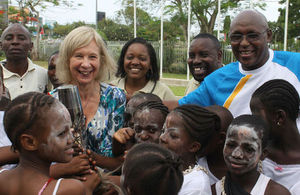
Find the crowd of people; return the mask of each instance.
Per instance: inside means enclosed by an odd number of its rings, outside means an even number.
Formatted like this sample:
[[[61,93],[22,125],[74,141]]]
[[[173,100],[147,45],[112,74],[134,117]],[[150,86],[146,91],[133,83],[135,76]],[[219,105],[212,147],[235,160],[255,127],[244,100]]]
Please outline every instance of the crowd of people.
[[[193,78],[188,84],[185,96],[178,100],[169,87],[160,81],[155,50],[149,42],[142,38],[135,38],[124,44],[117,64],[112,58],[102,37],[91,27],[83,26],[72,30],[64,39],[59,50],[50,55],[48,62],[48,71],[32,62],[28,57],[33,46],[29,31],[20,24],[11,24],[2,32],[0,44],[6,58],[0,62],[3,73],[0,79],[0,139],[0,194],[10,195],[23,194],[84,194],[173,195],[211,195],[226,195],[300,194],[300,136],[299,132],[300,54],[286,51],[274,51],[267,46],[272,39],[272,33],[264,15],[254,10],[244,10],[235,17],[231,23],[229,35],[233,53],[237,61],[226,65],[222,63],[222,52],[220,43],[214,35],[201,33],[194,37],[191,43],[187,62]],[[67,109],[57,98],[58,88],[65,85],[72,85],[78,88],[85,123],[81,132],[85,142],[82,146],[74,142],[71,116]]]

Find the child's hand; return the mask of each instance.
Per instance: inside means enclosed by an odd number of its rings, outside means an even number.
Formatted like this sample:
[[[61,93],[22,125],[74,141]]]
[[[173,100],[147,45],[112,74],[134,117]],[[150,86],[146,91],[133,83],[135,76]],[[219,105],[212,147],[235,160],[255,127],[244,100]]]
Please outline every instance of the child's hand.
[[[118,130],[118,131],[114,133],[113,138],[117,141],[122,144],[125,144],[134,137],[135,133],[134,130],[128,127],[127,128],[123,128]]]
[[[88,155],[86,154],[80,154],[80,155],[73,157],[71,161],[68,163],[68,167],[71,175],[81,175],[90,174],[90,167],[91,169],[88,159]]]
[[[94,156],[93,151],[92,151],[88,149],[87,148],[86,153],[88,156],[88,158],[91,169],[97,171],[96,165],[96,161]]]
[[[88,194],[92,194],[92,193],[101,182],[101,180],[98,174],[94,171],[93,170],[90,174],[86,175],[85,174],[86,179],[83,183],[86,189],[87,193]]]
[[[83,154],[84,148],[83,150],[82,146],[74,143],[72,148],[74,149],[74,153],[73,156],[77,156],[81,154]]]

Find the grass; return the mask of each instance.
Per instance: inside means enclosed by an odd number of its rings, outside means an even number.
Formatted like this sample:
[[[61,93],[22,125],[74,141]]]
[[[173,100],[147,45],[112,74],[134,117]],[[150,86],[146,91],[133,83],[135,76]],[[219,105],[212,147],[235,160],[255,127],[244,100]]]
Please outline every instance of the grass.
[[[33,63],[43,67],[47,69],[48,69],[48,62],[46,61],[33,61]]]
[[[170,73],[163,73],[163,78],[169,78],[182,79],[186,79],[187,77],[187,75],[186,74],[182,74]],[[191,73],[189,77],[191,80],[192,77]]]
[[[168,87],[172,90],[176,97],[177,96],[184,96],[186,88],[187,87],[181,86],[170,86]]]
[[[176,96],[184,96],[185,91],[186,87],[180,86],[169,86],[170,88]],[[186,74],[182,74],[168,73],[163,73],[163,78],[169,78],[182,79],[186,79]],[[33,61],[34,63],[43,67],[47,69],[48,67],[48,62],[46,61]],[[189,77],[192,78],[192,76]]]

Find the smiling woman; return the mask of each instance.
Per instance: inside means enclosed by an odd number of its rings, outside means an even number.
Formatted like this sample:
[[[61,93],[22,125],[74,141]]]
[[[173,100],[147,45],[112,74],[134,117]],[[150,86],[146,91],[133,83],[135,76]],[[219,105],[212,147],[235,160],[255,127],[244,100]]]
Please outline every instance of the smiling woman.
[[[148,93],[152,93],[159,96],[163,100],[176,100],[176,98],[172,91],[164,84],[159,81],[159,75],[157,62],[156,55],[155,51],[152,45],[145,40],[141,38],[134,38],[126,43],[122,49],[118,63],[118,70],[116,76],[120,78],[112,82],[112,84],[117,86],[125,91],[128,100],[133,95],[140,92]]]
[[[58,79],[66,84],[72,84],[78,87],[84,114],[86,119],[86,129],[82,132],[87,139],[87,148],[93,151],[92,155],[97,165],[103,168],[112,169],[116,168],[119,164],[108,157],[112,157],[112,135],[123,126],[123,114],[125,107],[125,94],[118,88],[102,82],[107,79],[107,75],[115,68],[115,64],[111,56],[109,55],[104,42],[98,33],[93,28],[84,26],[75,29],[68,34],[60,47],[59,58],[57,65],[57,73]]]

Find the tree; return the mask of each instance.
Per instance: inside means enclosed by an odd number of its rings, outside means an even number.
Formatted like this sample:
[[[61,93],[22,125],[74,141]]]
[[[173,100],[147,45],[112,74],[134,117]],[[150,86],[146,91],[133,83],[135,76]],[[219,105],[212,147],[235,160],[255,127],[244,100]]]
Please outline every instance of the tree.
[[[36,39],[36,44],[32,52],[32,58],[34,59],[38,59],[39,57],[39,50],[40,34],[41,24],[39,20],[40,15],[40,11],[41,11],[45,10],[48,6],[52,5],[53,6],[60,6],[71,7],[74,5],[76,5],[75,2],[74,0],[15,0],[18,2],[21,16],[25,13],[24,9],[27,8],[31,11],[30,12],[33,16],[33,17],[37,19],[37,25],[36,30],[37,34]],[[24,16],[25,17],[23,21],[26,22],[26,17]],[[79,6],[80,6],[80,4],[76,4]]]
[[[117,23],[110,19],[104,19],[98,23],[99,29],[100,31],[104,33],[109,41],[125,41],[129,40],[133,38],[133,33],[132,28],[131,28],[127,25]]]
[[[200,27],[200,32],[213,33],[218,12],[218,0],[191,0],[192,21],[197,22]],[[188,0],[168,0],[165,9],[165,13],[174,18],[173,21],[176,21],[179,27],[183,29],[186,39],[187,37],[187,24],[188,18],[187,20],[188,8]],[[249,9],[249,0],[222,0],[221,9],[221,13],[222,15],[226,14],[231,11],[234,11],[238,9],[245,9],[245,4],[246,2]],[[154,9],[153,4],[156,9],[158,4],[160,5],[161,0],[144,0],[140,2],[148,10]],[[254,3],[254,7],[258,7],[263,8],[266,4],[260,2],[255,4]],[[123,0],[123,5],[126,1],[128,5],[133,0]],[[149,8],[150,4],[152,8]],[[148,9],[146,6],[148,5]]]
[[[57,23],[54,23],[54,25],[53,32],[54,36],[59,37],[63,37],[65,36],[74,29],[81,26],[86,26],[86,23],[82,21],[77,21],[79,22],[74,22],[71,24],[61,25]]]
[[[299,13],[300,1],[298,0],[289,0],[289,4],[288,21],[288,39],[292,39],[300,35],[299,28],[300,30],[300,11]],[[282,38],[284,37],[284,33],[285,15],[285,7],[283,8],[279,8],[280,15],[277,21],[277,23],[279,27],[279,29],[282,29],[281,34],[278,38],[280,37]],[[282,0],[278,2],[281,4],[286,4],[286,0]]]
[[[147,9],[144,3],[146,0],[142,1],[137,1],[136,16],[137,14],[137,36],[142,37],[150,41],[156,41],[160,40],[160,31],[161,23],[160,18],[155,17],[150,14],[147,10],[149,10],[149,6]],[[169,40],[178,38],[181,39],[183,38],[184,30],[186,28],[178,28],[180,24],[177,17],[173,17],[171,18],[165,19],[164,24],[164,40]],[[131,30],[132,36],[133,38],[133,28],[134,18],[133,0],[123,0],[122,5],[124,8],[118,11],[118,16],[117,23],[122,24],[120,23],[125,23]],[[156,6],[155,4],[152,4],[151,7]]]
[[[229,43],[229,31],[231,23],[231,21],[230,16],[226,16],[224,20],[223,33],[227,36],[223,38],[226,40],[226,43]]]

